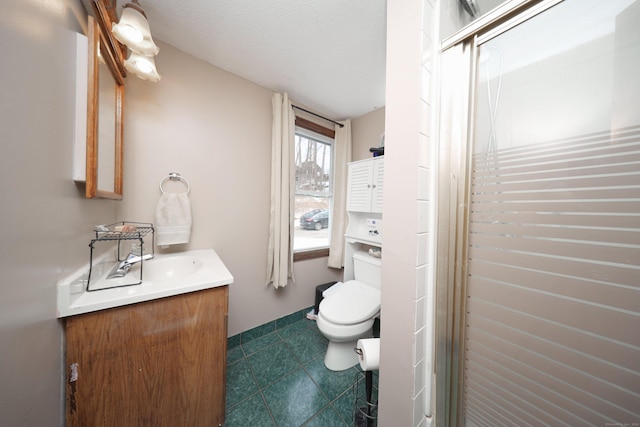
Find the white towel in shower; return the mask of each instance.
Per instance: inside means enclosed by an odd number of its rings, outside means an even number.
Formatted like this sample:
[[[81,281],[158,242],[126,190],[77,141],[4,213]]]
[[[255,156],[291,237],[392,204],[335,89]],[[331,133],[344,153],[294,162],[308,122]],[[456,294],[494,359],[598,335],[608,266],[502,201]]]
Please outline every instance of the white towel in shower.
[[[190,238],[192,220],[190,202],[187,192],[183,193],[163,193],[160,198],[156,210],[156,244],[159,246],[188,243]]]

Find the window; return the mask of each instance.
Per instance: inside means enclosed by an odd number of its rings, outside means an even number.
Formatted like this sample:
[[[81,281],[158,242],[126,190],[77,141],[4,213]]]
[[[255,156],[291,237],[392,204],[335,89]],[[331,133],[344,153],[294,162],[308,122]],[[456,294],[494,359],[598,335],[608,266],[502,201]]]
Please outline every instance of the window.
[[[294,251],[298,253],[312,251],[329,247],[330,239],[333,193],[333,141],[334,132],[297,117],[295,136],[295,163],[296,171],[294,229]]]

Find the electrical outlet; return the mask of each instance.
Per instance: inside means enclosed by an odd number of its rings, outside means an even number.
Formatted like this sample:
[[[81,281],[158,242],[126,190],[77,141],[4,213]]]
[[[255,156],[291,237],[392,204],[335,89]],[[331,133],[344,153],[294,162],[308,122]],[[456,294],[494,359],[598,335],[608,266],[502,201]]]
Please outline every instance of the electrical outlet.
[[[368,234],[372,236],[376,236],[380,235],[381,231],[381,225],[382,221],[378,219],[371,218],[367,218],[366,221],[366,229]]]

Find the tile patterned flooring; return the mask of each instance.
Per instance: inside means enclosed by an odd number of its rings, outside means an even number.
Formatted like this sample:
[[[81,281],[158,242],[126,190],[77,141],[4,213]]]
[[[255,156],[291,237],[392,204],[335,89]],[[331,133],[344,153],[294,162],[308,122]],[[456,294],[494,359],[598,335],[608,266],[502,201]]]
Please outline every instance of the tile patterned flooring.
[[[323,362],[327,341],[317,328],[315,321],[305,319],[309,308],[229,338],[227,360],[226,427],[289,426],[345,427],[354,425],[355,391],[361,396],[365,394],[364,374],[358,365],[345,371],[336,372],[328,370]],[[377,370],[374,375],[373,399],[377,399]]]

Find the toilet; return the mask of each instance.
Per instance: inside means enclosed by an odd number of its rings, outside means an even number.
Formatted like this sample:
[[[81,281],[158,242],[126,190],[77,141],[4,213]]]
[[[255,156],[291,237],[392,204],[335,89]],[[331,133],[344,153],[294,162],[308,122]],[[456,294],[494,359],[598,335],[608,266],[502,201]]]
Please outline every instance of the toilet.
[[[335,371],[347,370],[359,363],[358,356],[354,350],[359,339],[371,336],[373,323],[380,311],[381,259],[374,257],[363,251],[359,251],[353,254],[354,270],[354,279],[334,285],[335,290],[330,288],[327,296],[321,301],[317,318],[317,326],[320,331],[329,341],[324,361],[326,368]]]

